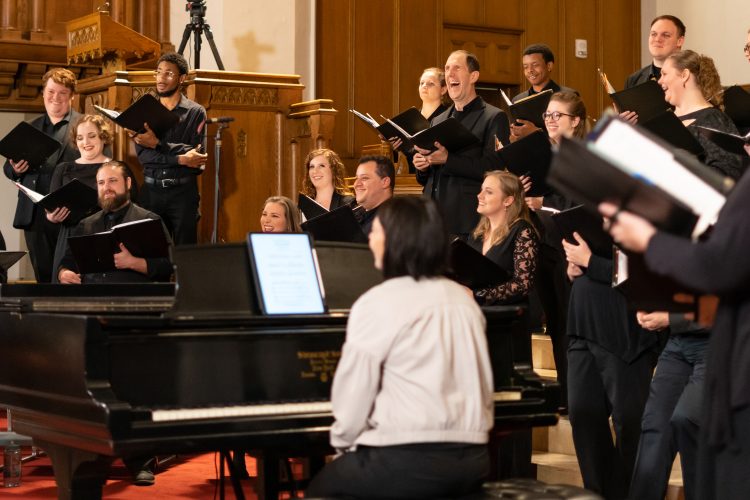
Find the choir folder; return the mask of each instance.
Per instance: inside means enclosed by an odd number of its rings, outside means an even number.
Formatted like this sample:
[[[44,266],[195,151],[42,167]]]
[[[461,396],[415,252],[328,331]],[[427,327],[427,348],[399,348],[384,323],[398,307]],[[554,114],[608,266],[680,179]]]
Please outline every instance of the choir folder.
[[[726,179],[688,155],[681,155],[667,147],[659,140],[617,118],[610,117],[602,119],[594,134],[595,140],[585,143],[564,138],[551,166],[548,182],[563,194],[595,211],[599,203],[606,201],[646,218],[658,228],[674,234],[698,236],[714,223],[725,200],[724,193],[729,183]]]
[[[750,133],[743,135],[734,134],[721,131],[709,127],[695,126],[697,131],[725,150],[731,153],[744,156],[746,153],[744,146],[750,144]]]
[[[333,241],[357,243],[367,243],[367,237],[363,232],[360,225],[355,216],[352,208],[347,205],[327,212],[317,217],[308,220],[301,225],[303,231],[310,233],[316,241]]]
[[[546,181],[552,158],[551,144],[549,138],[545,132],[539,130],[515,142],[509,144],[496,151],[503,165],[511,172],[520,177],[526,175],[530,177],[532,182],[531,190],[525,195],[531,197],[542,196],[550,192],[550,188]]]
[[[0,270],[6,271],[22,258],[27,253],[23,251],[0,251]]]
[[[550,89],[537,93],[528,96],[513,103],[501,89],[501,94],[508,106],[509,111],[514,120],[524,120],[532,122],[535,126],[541,129],[545,129],[544,121],[542,116],[546,111],[553,91]]]
[[[629,111],[633,111],[637,113],[639,123],[643,123],[648,121],[662,113],[671,110],[670,105],[666,102],[664,92],[660,85],[654,80],[650,80],[636,86],[609,94],[612,100],[620,112]]]
[[[609,233],[603,230],[603,218],[590,212],[583,205],[579,205],[553,214],[550,216],[566,241],[573,244],[578,244],[573,235],[575,231],[584,239],[592,252],[597,255],[608,258],[612,257],[612,248],[614,243]]]
[[[302,193],[298,193],[298,207],[308,221],[309,220],[320,216],[330,212],[313,199],[307,196]]]
[[[169,256],[169,244],[161,220],[149,219],[145,219],[132,222],[128,222],[113,226],[111,230],[87,235],[69,237],[68,242],[80,274],[107,272],[115,271],[114,254],[120,252],[119,243],[123,244],[133,256],[144,258],[157,258]]]
[[[73,179],[48,195],[43,195],[22,185],[19,181],[15,183],[19,190],[31,199],[34,203],[51,212],[60,207],[67,207],[70,211],[70,219],[75,220],[79,219],[88,213],[92,208],[97,206],[98,198],[96,190],[84,184],[77,179]]]
[[[473,289],[479,289],[503,283],[509,280],[510,277],[507,272],[485,256],[460,239],[456,238],[451,242],[450,263],[449,277],[466,286]]]
[[[408,140],[407,136],[412,136],[423,130],[429,128],[430,124],[428,120],[422,116],[421,112],[414,107],[412,107],[390,119],[380,116],[385,120],[381,125],[367,113],[364,114],[354,109],[349,109],[353,114],[374,130],[381,135],[387,140],[393,137],[397,137],[402,140],[403,144],[401,149],[408,152],[412,149],[411,145]]]
[[[734,85],[724,91],[723,99],[726,113],[740,130],[744,130],[750,127],[750,94],[740,86]]]
[[[0,155],[15,162],[26,160],[29,164],[30,168],[36,168],[43,164],[47,159],[61,147],[61,143],[33,126],[26,122],[19,122],[0,142]]]
[[[179,120],[177,116],[169,110],[150,94],[146,93],[140,98],[123,111],[119,112],[94,105],[96,110],[125,129],[140,133],[145,132],[144,123],[147,123],[154,133],[159,136],[177,124]]]

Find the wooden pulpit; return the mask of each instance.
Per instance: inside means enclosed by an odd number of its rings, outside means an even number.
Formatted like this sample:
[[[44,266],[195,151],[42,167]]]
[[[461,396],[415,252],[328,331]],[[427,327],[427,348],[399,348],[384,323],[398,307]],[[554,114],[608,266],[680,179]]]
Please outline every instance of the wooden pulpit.
[[[67,58],[69,64],[101,64],[105,74],[114,72],[118,70],[125,70],[127,66],[159,57],[161,48],[159,43],[115,21],[106,12],[97,12],[66,22],[66,29],[68,34],[67,43]]]

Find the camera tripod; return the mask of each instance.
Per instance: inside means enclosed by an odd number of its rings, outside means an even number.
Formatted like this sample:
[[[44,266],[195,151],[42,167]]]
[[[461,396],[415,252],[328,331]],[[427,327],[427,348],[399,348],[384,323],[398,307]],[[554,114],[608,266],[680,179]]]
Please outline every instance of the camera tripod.
[[[213,34],[209,25],[205,21],[206,5],[204,0],[187,2],[186,11],[190,11],[191,17],[190,22],[185,27],[180,45],[178,51],[182,55],[189,39],[192,33],[194,40],[194,69],[200,69],[200,56],[202,41],[202,36],[204,32],[218,67],[221,71],[225,69],[217,48],[215,44]]]

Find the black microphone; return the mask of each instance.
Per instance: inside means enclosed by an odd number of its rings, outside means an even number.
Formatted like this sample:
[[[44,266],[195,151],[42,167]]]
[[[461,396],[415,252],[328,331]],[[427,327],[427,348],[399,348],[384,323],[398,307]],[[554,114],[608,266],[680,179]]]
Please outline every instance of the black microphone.
[[[235,120],[235,117],[229,116],[223,116],[225,117],[208,118],[206,121],[207,124],[226,123],[231,122]]]

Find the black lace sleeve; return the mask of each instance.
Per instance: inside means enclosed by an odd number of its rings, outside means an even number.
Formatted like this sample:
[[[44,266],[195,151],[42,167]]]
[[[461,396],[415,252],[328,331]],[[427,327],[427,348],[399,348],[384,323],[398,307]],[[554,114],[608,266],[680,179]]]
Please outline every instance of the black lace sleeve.
[[[508,302],[525,298],[533,286],[537,262],[538,240],[535,231],[530,226],[520,231],[515,239],[513,253],[514,270],[513,275],[508,281],[493,287],[476,290],[475,295],[478,302],[483,305],[490,305],[502,302]]]

